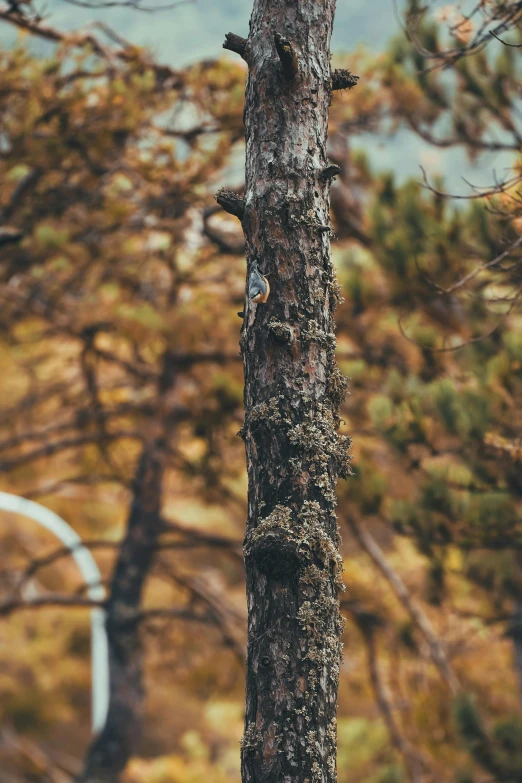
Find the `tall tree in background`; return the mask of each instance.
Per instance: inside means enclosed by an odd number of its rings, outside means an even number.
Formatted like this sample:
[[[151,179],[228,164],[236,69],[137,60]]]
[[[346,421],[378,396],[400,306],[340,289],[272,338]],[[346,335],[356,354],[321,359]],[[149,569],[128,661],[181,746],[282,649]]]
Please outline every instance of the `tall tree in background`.
[[[334,312],[339,295],[330,256],[329,187],[331,175],[326,152],[328,113],[332,90],[329,47],[336,0],[320,4],[307,0],[297,7],[286,0],[255,0],[248,41],[229,34],[224,46],[239,52],[249,64],[245,114],[246,154],[246,196],[239,210],[246,238],[248,282],[256,263],[269,280],[272,292],[266,304],[255,304],[246,297],[241,343],[245,372],[245,421],[243,432],[246,448],[249,485],[245,556],[249,618],[245,732],[242,743],[242,773],[244,781],[334,781],[336,777],[336,714],[342,631],[338,597],[342,569],[335,511],[337,478],[349,476],[348,437],[338,435],[339,409],[347,385],[335,362]]]

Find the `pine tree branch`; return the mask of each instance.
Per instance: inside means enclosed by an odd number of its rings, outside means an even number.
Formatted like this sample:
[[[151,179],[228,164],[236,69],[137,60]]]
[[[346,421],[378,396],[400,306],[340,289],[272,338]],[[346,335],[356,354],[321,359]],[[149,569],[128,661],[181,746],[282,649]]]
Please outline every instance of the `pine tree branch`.
[[[241,626],[246,627],[246,618],[242,617],[222,592],[216,592],[216,586],[207,584],[204,578],[187,574],[183,574],[165,559],[159,559],[158,564],[164,574],[176,583],[188,590],[193,598],[203,603],[207,608],[210,620],[219,629],[226,646],[232,649],[239,663],[244,667],[246,652],[244,634],[241,630]]]
[[[69,438],[37,448],[29,452],[24,453],[10,459],[6,459],[0,462],[0,471],[8,471],[37,460],[74,448],[90,444],[100,444],[125,438],[126,439],[142,440],[142,433],[130,430],[128,431],[119,431],[102,436],[98,433],[89,433]]]
[[[426,640],[432,661],[437,667],[442,677],[451,692],[455,695],[461,691],[461,686],[448,660],[442,644],[437,637],[429,619],[410,594],[406,586],[399,575],[392,567],[375,540],[370,534],[356,523],[353,517],[349,517],[348,523],[355,537],[387,580],[399,600],[416,624]]]
[[[30,609],[34,609],[54,607],[100,608],[104,605],[103,603],[92,599],[79,596],[55,594],[51,595],[39,596],[29,600],[18,600],[11,599],[0,603],[0,616],[5,616],[10,614],[15,611]]]
[[[10,600],[0,603],[0,616],[7,616],[16,611],[51,608],[105,608],[106,602],[97,601],[78,595],[69,595],[55,594],[42,596],[27,600]],[[121,628],[151,619],[160,618],[180,619],[208,623],[212,621],[210,617],[201,615],[182,607],[154,607],[144,610],[138,610],[128,613],[117,621],[116,625]]]
[[[421,755],[406,739],[402,734],[393,712],[393,708],[381,675],[375,641],[375,631],[371,629],[363,632],[363,637],[366,649],[369,674],[376,702],[388,731],[392,744],[403,756],[408,776],[412,783],[419,783],[423,778],[422,772],[430,769],[428,763]]]
[[[100,56],[110,64],[114,58],[127,62],[137,56],[134,47],[129,51],[128,47],[117,49],[108,47],[101,43],[98,37],[91,32],[79,31],[66,33],[39,20],[13,13],[9,9],[0,11],[0,19],[38,37],[52,42],[69,44],[81,48],[90,47],[96,55]],[[166,65],[160,65],[150,61],[146,65],[153,70],[159,82],[164,85],[168,81],[171,88],[179,89],[184,83],[184,74]],[[108,34],[109,28],[105,25],[101,28]],[[111,37],[115,39],[114,33]]]

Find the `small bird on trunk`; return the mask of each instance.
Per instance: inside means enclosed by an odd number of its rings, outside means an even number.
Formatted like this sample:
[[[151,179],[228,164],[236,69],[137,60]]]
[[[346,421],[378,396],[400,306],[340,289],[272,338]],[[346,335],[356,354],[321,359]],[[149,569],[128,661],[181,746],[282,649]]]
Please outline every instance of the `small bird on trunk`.
[[[250,300],[256,303],[266,303],[270,293],[270,286],[266,277],[259,272],[258,265],[256,260],[252,265],[249,281],[248,290],[248,295]]]

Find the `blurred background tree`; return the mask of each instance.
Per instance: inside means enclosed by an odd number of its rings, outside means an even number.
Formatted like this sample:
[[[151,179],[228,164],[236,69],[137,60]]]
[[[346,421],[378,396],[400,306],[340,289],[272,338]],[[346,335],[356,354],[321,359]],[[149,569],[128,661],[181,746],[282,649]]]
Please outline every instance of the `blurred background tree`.
[[[25,31],[14,47],[1,49],[0,158],[0,362],[3,372],[0,418],[1,488],[42,502],[64,517],[88,542],[106,578],[114,681],[123,685],[111,695],[118,750],[101,761],[128,783],[184,783],[205,776],[214,781],[238,781],[243,699],[244,609],[241,545],[246,511],[243,447],[236,435],[242,424],[242,373],[237,349],[245,279],[242,232],[212,199],[220,186],[242,188],[234,166],[242,143],[243,67],[222,58],[175,71],[103,27],[65,34],[27,8],[5,4],[0,19]],[[378,55],[361,50],[337,63],[360,75],[357,90],[336,94],[331,108],[330,159],[341,168],[332,190],[333,253],[345,301],[337,310],[338,360],[351,385],[341,428],[354,437],[354,478],[339,488],[339,518],[344,532],[346,637],[338,725],[341,781],[522,781],[520,691],[522,679],[521,460],[522,325],[519,303],[521,226],[519,85],[520,3],[480,3],[472,15],[449,5],[434,14],[412,1],[405,10],[405,31]],[[89,633],[84,598],[74,566],[50,538],[23,520],[2,515],[0,558],[0,683],[2,768],[5,781],[65,781],[93,771],[99,745],[89,752]],[[412,181],[378,167],[370,151],[393,140],[429,151],[463,150],[470,162],[500,153],[507,169],[492,174],[486,188],[463,185],[458,201],[447,198],[444,181],[429,169]],[[51,43],[46,56],[32,54],[28,32]]]

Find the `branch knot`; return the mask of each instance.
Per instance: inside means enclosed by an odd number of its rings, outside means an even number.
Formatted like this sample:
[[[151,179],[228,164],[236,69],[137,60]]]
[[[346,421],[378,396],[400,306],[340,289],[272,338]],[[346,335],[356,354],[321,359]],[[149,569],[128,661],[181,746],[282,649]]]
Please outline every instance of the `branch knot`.
[[[353,74],[348,69],[337,69],[332,72],[331,82],[332,90],[351,89],[357,85],[359,77]]]
[[[217,203],[227,212],[237,217],[242,221],[245,213],[245,200],[237,193],[231,190],[221,189],[215,196]]]
[[[223,44],[223,48],[234,52],[240,55],[245,60],[245,53],[246,49],[247,39],[244,38],[233,33],[227,33]]]

